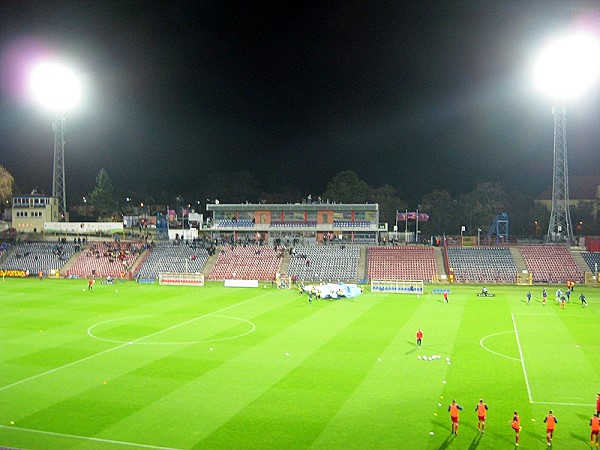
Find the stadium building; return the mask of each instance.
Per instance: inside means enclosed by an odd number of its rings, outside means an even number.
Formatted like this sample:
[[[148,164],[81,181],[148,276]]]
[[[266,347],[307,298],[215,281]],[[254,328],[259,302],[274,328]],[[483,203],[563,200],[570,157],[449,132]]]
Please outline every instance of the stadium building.
[[[18,232],[33,232],[42,231],[46,222],[58,222],[58,199],[47,195],[39,194],[34,190],[30,195],[14,196],[12,199],[12,227]]]
[[[248,238],[273,243],[278,238],[282,244],[296,240],[306,244],[325,243],[351,243],[374,244],[378,242],[379,224],[379,209],[377,204],[295,203],[297,204],[207,204],[207,212],[213,216],[211,230],[223,236],[232,236],[236,239]]]

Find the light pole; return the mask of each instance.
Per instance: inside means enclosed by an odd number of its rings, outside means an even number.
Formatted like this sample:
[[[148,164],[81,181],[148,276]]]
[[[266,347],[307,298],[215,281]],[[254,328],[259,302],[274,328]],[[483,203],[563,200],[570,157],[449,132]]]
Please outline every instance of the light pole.
[[[580,96],[594,84],[600,71],[600,65],[599,61],[600,47],[597,37],[588,33],[578,32],[560,38],[550,43],[542,52],[535,65],[535,77],[538,87],[554,100],[553,112],[554,118],[554,157],[552,199],[551,212],[547,237],[549,241],[565,240],[571,245],[573,234],[570,214],[567,154],[567,129],[566,102]]]
[[[54,112],[53,130],[54,138],[53,181],[52,196],[58,199],[58,212],[61,220],[68,220],[68,211],[66,205],[64,150],[66,142],[66,125],[65,112],[78,104],[81,97],[81,85],[79,80],[71,70],[55,62],[42,62],[32,71],[30,80],[32,94],[41,104]]]

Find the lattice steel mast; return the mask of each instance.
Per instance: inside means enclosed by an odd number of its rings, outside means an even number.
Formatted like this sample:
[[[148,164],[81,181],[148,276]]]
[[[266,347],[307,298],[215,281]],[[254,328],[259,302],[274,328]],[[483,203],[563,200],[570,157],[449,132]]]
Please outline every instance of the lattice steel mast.
[[[554,158],[553,177],[552,200],[551,212],[548,231],[548,241],[566,240],[570,244],[573,237],[569,203],[568,171],[567,156],[567,127],[566,108],[564,104],[556,102],[553,108],[554,122]]]
[[[67,220],[66,194],[65,185],[65,175],[64,154],[66,127],[66,121],[64,115],[61,111],[56,111],[53,124],[54,138],[54,151],[53,174],[53,181],[52,196],[58,199],[58,211],[60,220]]]

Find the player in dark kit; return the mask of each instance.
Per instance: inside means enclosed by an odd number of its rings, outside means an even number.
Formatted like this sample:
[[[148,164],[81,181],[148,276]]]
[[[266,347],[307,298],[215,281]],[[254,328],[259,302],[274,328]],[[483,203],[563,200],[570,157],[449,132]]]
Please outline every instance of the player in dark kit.
[[[582,292],[579,297],[582,306],[588,306],[585,295]]]

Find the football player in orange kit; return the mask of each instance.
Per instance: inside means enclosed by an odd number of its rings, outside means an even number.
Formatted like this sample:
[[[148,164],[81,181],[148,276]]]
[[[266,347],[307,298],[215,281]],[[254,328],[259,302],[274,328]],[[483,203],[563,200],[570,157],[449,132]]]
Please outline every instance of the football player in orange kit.
[[[463,409],[461,406],[456,403],[456,400],[452,400],[452,403],[449,405],[448,410],[450,414],[451,420],[451,432],[456,435],[458,434],[459,416],[459,411]]]
[[[484,430],[485,426],[486,414],[488,407],[481,398],[475,409],[477,413],[478,418],[478,422],[477,426],[479,430],[483,433],[485,432]]]
[[[520,425],[520,418],[517,413],[517,411],[514,411],[512,421],[510,422],[512,427],[515,432],[515,446],[519,446],[519,432],[523,429]]]

